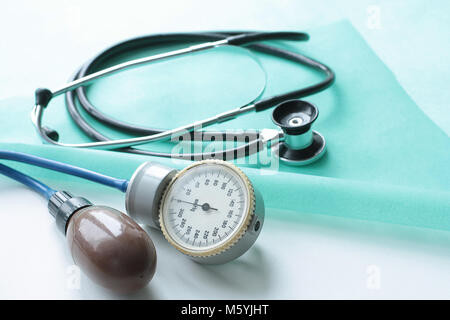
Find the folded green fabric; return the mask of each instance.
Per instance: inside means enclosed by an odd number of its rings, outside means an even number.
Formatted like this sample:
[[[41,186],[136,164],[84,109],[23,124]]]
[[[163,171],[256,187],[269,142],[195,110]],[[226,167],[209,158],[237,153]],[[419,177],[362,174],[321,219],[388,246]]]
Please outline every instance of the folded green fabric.
[[[267,208],[267,216],[271,217],[271,207],[284,210],[293,217],[306,213],[314,213],[432,228],[450,230],[450,138],[424,114],[399,85],[394,76],[378,58],[349,23],[345,21],[309,31],[312,39],[307,43],[278,43],[274,44],[299,51],[326,63],[336,71],[336,83],[328,90],[305,99],[319,106],[320,114],[314,128],[327,138],[328,153],[316,163],[303,167],[290,167],[281,163],[276,171],[273,167],[245,164],[244,169],[255,185],[262,192]],[[145,92],[135,91],[133,83],[142,88],[145,77],[164,73],[164,67],[154,65],[145,70],[106,79],[90,87],[89,93],[99,108],[123,120],[164,128],[201,119],[240,105],[257,97],[266,84],[263,96],[269,96],[317,81],[321,76],[298,65],[261,54],[255,54],[267,75],[267,84],[257,63],[244,50],[226,49],[209,55],[177,60],[175,64],[165,63],[174,78],[179,70],[179,77],[184,79],[195,78],[189,65],[201,64],[204,57],[206,65],[215,59],[214,55],[227,55],[224,61],[236,59],[240,71],[213,73],[222,80],[214,82],[204,72],[203,79],[208,79],[211,88],[199,90],[200,83],[172,98],[157,90],[159,82],[152,80],[152,86]],[[189,162],[104,151],[62,148],[42,145],[33,130],[29,117],[33,101],[32,97],[5,100],[0,103],[0,149],[24,151],[67,162],[120,177],[128,177],[142,161],[155,161],[182,168]],[[69,119],[61,97],[51,101],[43,122],[59,132],[63,142],[89,141]],[[248,114],[232,121],[215,126],[210,129],[275,128],[270,119],[271,109],[261,113]],[[15,166],[50,180],[60,179],[61,175],[21,165]],[[165,143],[145,145],[147,149],[171,150],[172,146]],[[99,130],[112,137],[121,137],[100,124]],[[242,81],[242,75],[248,75],[248,81]],[[65,179],[68,184],[76,178]],[[133,91],[128,94],[123,90]]]

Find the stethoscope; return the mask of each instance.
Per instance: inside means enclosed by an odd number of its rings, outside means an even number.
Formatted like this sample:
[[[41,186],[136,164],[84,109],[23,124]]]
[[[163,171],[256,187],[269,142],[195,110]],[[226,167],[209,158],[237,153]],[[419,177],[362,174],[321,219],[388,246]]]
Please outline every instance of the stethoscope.
[[[326,142],[323,136],[310,128],[318,115],[317,107],[306,101],[297,99],[319,92],[329,87],[335,79],[333,71],[324,64],[300,54],[257,42],[269,40],[285,40],[304,41],[309,39],[308,34],[295,32],[277,32],[251,33],[237,32],[215,33],[200,33],[165,34],[145,36],[124,41],[105,50],[89,61],[76,73],[71,82],[55,90],[37,89],[35,95],[35,104],[32,114],[33,123],[43,141],[55,145],[66,147],[106,149],[153,156],[179,158],[192,160],[205,159],[218,159],[231,160],[251,155],[270,147],[278,158],[289,165],[304,165],[315,161],[323,155],[326,149]],[[99,79],[127,69],[173,57],[226,45],[237,46],[245,46],[249,49],[299,63],[324,73],[327,77],[322,81],[313,85],[254,102],[178,128],[163,130],[139,126],[114,119],[97,109],[88,99],[85,87]],[[77,125],[93,142],[72,144],[59,142],[58,132],[42,125],[43,113],[52,98],[65,93],[67,108],[72,119]],[[199,135],[201,140],[211,141],[211,137],[221,137],[222,141],[245,141],[238,146],[218,151],[197,153],[188,153],[178,154],[148,151],[135,147],[146,143],[174,139],[190,133],[191,142],[196,140]],[[205,127],[230,120],[252,111],[259,112],[275,106],[271,119],[282,131],[267,129],[258,130],[250,138],[247,133],[235,133],[230,136],[222,132],[202,131]],[[149,56],[125,62],[97,71],[98,66],[113,58],[132,50],[163,44],[197,43],[201,41],[209,41],[204,43],[191,45],[185,48]],[[134,138],[112,140],[93,128],[78,110],[77,101],[86,112],[95,119],[113,129],[138,136]]]
[[[56,90],[36,89],[36,103],[31,116],[40,136],[46,143],[66,147],[105,149],[156,156],[190,159],[205,159],[180,170],[152,162],[144,162],[129,179],[116,178],[65,163],[14,151],[0,150],[0,159],[20,162],[72,175],[117,189],[125,194],[126,215],[110,207],[94,205],[87,199],[62,190],[56,190],[36,179],[0,163],[0,173],[30,188],[45,197],[48,202],[48,211],[55,219],[57,227],[64,235],[75,262],[95,282],[112,290],[123,291],[137,290],[147,285],[154,275],[157,261],[155,248],[148,234],[136,223],[141,223],[161,230],[168,242],[176,249],[197,262],[207,264],[220,264],[234,260],[249,250],[258,237],[263,226],[265,213],[263,198],[244,172],[232,164],[219,159],[231,160],[260,151],[265,147],[271,147],[279,158],[289,164],[302,165],[317,160],[325,151],[325,138],[311,128],[318,115],[318,109],[311,103],[297,99],[324,90],[334,82],[334,72],[323,64],[299,54],[262,44],[249,44],[266,40],[308,40],[307,34],[291,32],[255,33],[232,33],[175,34],[148,36],[122,42],[104,51],[81,68],[71,82]],[[252,103],[185,126],[165,131],[132,125],[113,119],[97,110],[88,100],[84,87],[96,80],[123,70],[167,58],[224,45],[246,46],[251,49],[294,61],[326,73],[326,79],[317,84]],[[196,154],[178,154],[160,153],[134,148],[139,145],[180,136],[186,132],[210,138],[224,133],[198,130],[213,124],[230,120],[250,111],[262,111],[276,105],[271,120],[283,130],[262,129],[240,146],[216,152]],[[42,125],[43,113],[52,98],[62,94],[66,94],[66,104],[73,121],[96,142],[72,144],[58,142],[57,132]],[[182,49],[125,62],[96,72],[97,64],[129,50],[156,44],[209,41]],[[90,126],[76,107],[75,100],[91,115],[101,122],[121,131],[141,135],[136,138],[111,140]],[[232,137],[244,138],[238,133]]]

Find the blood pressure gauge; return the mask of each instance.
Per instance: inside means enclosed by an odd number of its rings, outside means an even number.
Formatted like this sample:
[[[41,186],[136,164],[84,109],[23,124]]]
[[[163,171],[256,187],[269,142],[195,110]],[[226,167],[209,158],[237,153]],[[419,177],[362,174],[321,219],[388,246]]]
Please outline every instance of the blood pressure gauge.
[[[139,221],[161,229],[166,239],[177,249],[198,262],[211,264],[222,263],[235,259],[248,250],[255,241],[261,230],[264,219],[264,206],[262,198],[242,171],[228,162],[216,160],[205,160],[193,164],[178,172],[172,169],[153,163],[146,163],[141,166],[132,177],[127,193],[127,210],[132,217]]]

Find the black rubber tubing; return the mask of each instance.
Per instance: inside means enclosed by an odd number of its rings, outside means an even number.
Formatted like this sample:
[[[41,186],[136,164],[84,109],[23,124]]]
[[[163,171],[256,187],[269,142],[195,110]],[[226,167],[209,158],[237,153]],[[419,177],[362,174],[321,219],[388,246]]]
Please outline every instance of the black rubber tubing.
[[[161,34],[140,37],[127,40],[117,44],[103,51],[82,66],[70,81],[75,80],[97,71],[98,66],[106,64],[108,60],[131,51],[158,45],[172,44],[183,44],[196,43],[204,41],[214,41],[232,37],[234,45],[252,42],[246,48],[298,63],[322,72],[326,75],[325,79],[316,84],[254,102],[256,111],[262,111],[272,107],[286,100],[297,99],[322,91],[331,86],[335,79],[334,72],[324,64],[304,55],[264,44],[255,44],[254,41],[272,40],[282,38],[290,40],[307,40],[309,35],[302,33],[259,33],[235,32],[205,33],[183,33]],[[65,94],[66,107],[72,119],[86,135],[95,141],[107,141],[112,140],[99,132],[88,123],[81,114],[76,103],[77,99],[81,106],[87,113],[98,121],[116,130],[138,136],[155,134],[165,131],[164,129],[146,127],[132,124],[115,119],[100,111],[90,102],[87,96],[85,87],[80,87],[74,91],[70,91]],[[247,156],[262,149],[262,140],[257,134],[254,140],[235,148],[207,153],[174,154],[149,151],[131,147],[116,149],[117,151],[164,157],[171,157],[194,160],[210,158],[234,159],[238,156]],[[204,131],[203,136],[217,136],[224,133]]]

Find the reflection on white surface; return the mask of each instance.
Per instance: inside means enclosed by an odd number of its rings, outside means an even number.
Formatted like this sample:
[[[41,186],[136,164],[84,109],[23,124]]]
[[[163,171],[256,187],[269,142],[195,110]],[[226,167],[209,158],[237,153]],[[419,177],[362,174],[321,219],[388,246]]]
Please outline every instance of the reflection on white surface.
[[[81,275],[80,287],[67,287],[70,275],[66,271],[73,263],[62,235],[57,230],[52,217],[47,212],[45,200],[12,182],[0,179],[0,191],[3,206],[0,215],[4,227],[0,235],[1,248],[0,253],[0,298],[117,299],[210,299],[246,299],[357,298],[361,299],[410,298],[450,298],[450,232],[445,232],[350,220],[325,216],[299,214],[295,217],[289,217],[282,212],[267,211],[268,218],[258,240],[252,249],[236,261],[223,265],[200,265],[190,260],[168,244],[160,232],[147,228],[156,246],[158,257],[158,267],[154,278],[148,287],[132,295],[115,295],[94,284],[85,276]],[[94,203],[109,204],[123,211],[123,196],[113,191],[101,194],[81,183],[73,186],[73,194],[86,196]]]

